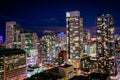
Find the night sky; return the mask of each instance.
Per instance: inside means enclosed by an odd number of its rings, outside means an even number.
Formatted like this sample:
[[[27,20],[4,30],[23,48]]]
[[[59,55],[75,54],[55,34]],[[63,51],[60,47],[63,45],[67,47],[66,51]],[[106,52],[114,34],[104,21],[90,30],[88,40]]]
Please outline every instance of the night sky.
[[[5,31],[5,22],[8,21],[16,21],[19,25],[20,23],[22,27],[26,29],[30,29],[40,34],[45,29],[49,29],[57,31],[55,32],[65,31],[66,23],[66,12],[68,11],[72,11],[76,10],[80,11],[81,14],[84,20],[84,27],[93,30],[95,29],[95,21],[98,14],[108,13],[112,15],[113,15],[115,22],[115,26],[117,31],[116,32],[118,35],[120,28],[120,4],[119,0],[14,0],[0,0],[0,35],[4,35]]]

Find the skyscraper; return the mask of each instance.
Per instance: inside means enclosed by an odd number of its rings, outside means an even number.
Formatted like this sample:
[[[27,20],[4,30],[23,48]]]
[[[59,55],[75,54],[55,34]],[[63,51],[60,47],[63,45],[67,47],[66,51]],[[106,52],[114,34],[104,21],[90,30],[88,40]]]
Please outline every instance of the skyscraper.
[[[80,68],[80,60],[83,53],[83,20],[81,16],[79,11],[72,11],[70,12],[66,12],[66,24],[67,32],[66,30],[67,38],[67,47],[68,51],[67,49],[68,57],[69,61],[70,60],[72,65],[74,65],[74,68]]]
[[[82,34],[83,28],[83,20],[80,15],[80,12],[78,11],[73,11],[71,12],[67,12],[66,15],[66,21],[67,33],[66,31],[67,35],[67,39],[68,51],[69,56],[67,57],[70,59],[80,59],[80,52],[81,54],[83,49],[82,48],[82,44],[83,40],[82,36],[83,32]]]
[[[12,48],[13,46],[12,47],[12,43],[14,40],[14,25],[16,25],[16,22],[12,21],[8,22],[6,22],[6,48]]]
[[[97,54],[97,58],[99,63],[98,66],[98,70],[102,72],[112,73],[113,72],[112,68],[114,61],[115,60],[111,60],[114,58],[115,52],[114,37],[114,24],[113,17],[109,14],[104,14],[102,15],[101,15],[97,17],[96,28],[97,29],[96,34],[97,32],[96,36],[97,42],[96,40],[96,45],[97,51],[96,49]]]

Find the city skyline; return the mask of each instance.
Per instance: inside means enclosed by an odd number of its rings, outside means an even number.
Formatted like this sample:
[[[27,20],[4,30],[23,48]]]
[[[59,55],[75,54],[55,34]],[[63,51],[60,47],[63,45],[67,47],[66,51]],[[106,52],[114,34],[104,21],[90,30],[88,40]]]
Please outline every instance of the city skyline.
[[[47,79],[56,80],[83,80],[83,78],[86,80],[94,80],[92,79],[99,80],[120,80],[120,31],[119,33],[120,27],[120,8],[118,0],[59,0],[61,1],[55,0],[16,0],[17,1],[11,0],[9,1],[5,0],[0,2],[0,80],[49,80]]]
[[[30,29],[40,34],[43,30],[48,29],[56,30],[56,32],[65,31],[66,22],[65,17],[65,13],[69,11],[80,11],[81,15],[82,13],[83,20],[83,24],[84,28],[87,28],[92,30],[95,28],[96,18],[98,14],[101,14],[108,13],[112,15],[113,15],[114,19],[115,19],[116,33],[119,34],[120,24],[119,22],[120,22],[119,16],[120,12],[119,10],[120,8],[117,0],[113,1],[114,0],[109,1],[107,0],[105,1],[101,0],[97,1],[93,0],[92,1],[86,0],[82,1],[77,0],[75,1],[71,0],[70,2],[69,0],[63,1],[65,0],[57,1],[53,0],[49,1],[48,0],[42,1],[44,0],[40,1],[36,0],[37,1],[13,1],[9,2],[3,1],[0,2],[0,35],[3,35],[4,37],[5,29],[5,22],[8,21],[15,21],[19,24],[21,24],[23,28],[28,29]],[[93,30],[92,32],[94,32]]]

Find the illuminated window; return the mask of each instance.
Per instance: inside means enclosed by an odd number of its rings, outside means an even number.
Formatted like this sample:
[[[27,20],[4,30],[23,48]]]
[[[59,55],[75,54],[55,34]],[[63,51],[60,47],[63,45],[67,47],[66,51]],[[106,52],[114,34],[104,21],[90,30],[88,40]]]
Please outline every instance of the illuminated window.
[[[79,41],[79,37],[75,37],[74,40],[75,41]]]
[[[75,43],[75,46],[78,47],[80,46],[79,43]]]

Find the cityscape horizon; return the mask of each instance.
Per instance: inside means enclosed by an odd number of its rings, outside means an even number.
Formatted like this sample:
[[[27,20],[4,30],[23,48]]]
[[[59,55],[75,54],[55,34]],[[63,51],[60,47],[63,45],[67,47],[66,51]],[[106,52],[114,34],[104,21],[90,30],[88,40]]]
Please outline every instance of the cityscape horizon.
[[[0,1],[0,41],[0,80],[119,80],[120,78],[120,31],[119,33],[120,27],[120,10],[119,12],[120,7],[117,1],[101,0],[95,1],[97,0],[88,1],[90,0],[84,0],[78,1],[80,0],[72,1],[74,0],[69,1],[69,0],[63,1],[65,0],[57,1],[53,0],[49,1],[50,0],[45,0],[37,1],[39,0],[31,1],[28,0],[24,1],[12,1],[5,2],[7,1]]]

